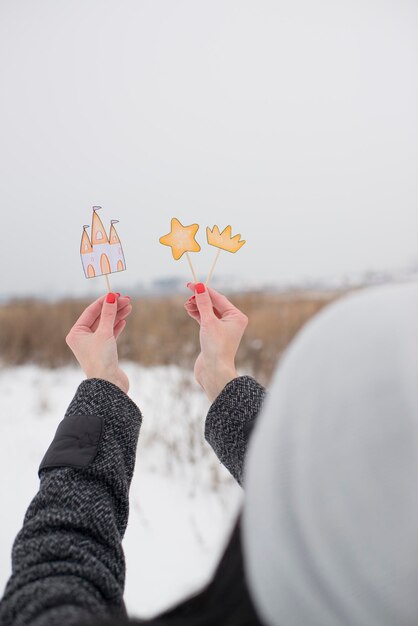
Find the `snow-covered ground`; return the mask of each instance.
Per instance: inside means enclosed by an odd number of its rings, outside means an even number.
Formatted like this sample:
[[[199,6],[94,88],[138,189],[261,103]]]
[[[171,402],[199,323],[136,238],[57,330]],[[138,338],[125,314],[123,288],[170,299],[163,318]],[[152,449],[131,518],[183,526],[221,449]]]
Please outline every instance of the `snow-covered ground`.
[[[131,385],[130,396],[141,408],[144,418],[139,441],[135,474],[131,489],[131,508],[129,524],[124,543],[127,564],[126,601],[130,614],[147,617],[160,611],[198,589],[209,579],[226,541],[241,501],[241,490],[222,467],[208,445],[203,442],[203,427],[208,403],[189,373],[174,366],[145,368],[127,362],[125,367],[130,377]],[[21,525],[26,508],[38,489],[37,468],[82,377],[81,371],[74,367],[46,370],[30,364],[20,367],[0,369],[0,492],[1,514],[0,555],[0,591],[10,575],[10,556],[12,543]]]

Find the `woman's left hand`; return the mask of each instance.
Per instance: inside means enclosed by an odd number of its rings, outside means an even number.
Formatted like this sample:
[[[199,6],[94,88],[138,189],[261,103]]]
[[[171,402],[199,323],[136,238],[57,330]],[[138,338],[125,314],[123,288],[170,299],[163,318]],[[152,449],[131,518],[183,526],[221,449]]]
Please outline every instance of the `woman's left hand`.
[[[66,338],[66,342],[74,354],[84,372],[88,378],[100,378],[108,381],[116,385],[127,394],[129,388],[129,381],[127,375],[119,366],[116,340],[125,328],[126,324],[126,317],[131,313],[132,309],[129,297],[118,297],[119,294],[110,294],[103,296],[87,307],[70,331]]]

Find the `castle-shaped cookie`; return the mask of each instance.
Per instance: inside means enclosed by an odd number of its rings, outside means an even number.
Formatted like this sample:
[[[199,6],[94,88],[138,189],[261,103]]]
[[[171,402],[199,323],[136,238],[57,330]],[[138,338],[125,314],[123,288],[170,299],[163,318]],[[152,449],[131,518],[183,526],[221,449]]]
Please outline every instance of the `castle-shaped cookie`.
[[[111,226],[109,236],[107,236],[102,222],[97,212],[102,207],[94,206],[93,211],[91,231],[91,239],[87,231],[88,225],[83,226],[83,232],[81,241],[80,252],[84,271],[86,278],[90,278],[126,270],[126,265],[121,243],[115,227],[117,220],[111,220]]]

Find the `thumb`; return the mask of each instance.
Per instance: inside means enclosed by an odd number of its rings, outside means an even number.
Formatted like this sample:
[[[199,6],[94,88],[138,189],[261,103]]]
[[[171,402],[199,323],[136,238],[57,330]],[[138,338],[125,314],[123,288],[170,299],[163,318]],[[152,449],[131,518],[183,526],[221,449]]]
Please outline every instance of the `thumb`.
[[[216,318],[215,314],[214,314],[212,301],[208,291],[206,287],[203,283],[198,283],[195,287],[195,301],[200,314],[201,324],[203,325],[209,321]]]
[[[113,293],[109,292],[106,297],[105,301],[103,303],[98,329],[101,333],[106,334],[108,337],[113,336],[113,332],[117,311],[117,296]]]

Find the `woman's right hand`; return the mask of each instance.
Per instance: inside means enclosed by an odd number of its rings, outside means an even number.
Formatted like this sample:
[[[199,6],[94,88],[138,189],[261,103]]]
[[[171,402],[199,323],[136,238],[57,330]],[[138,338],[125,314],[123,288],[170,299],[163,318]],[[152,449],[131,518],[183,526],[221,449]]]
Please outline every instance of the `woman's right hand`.
[[[190,282],[187,286],[196,293],[185,304],[186,312],[200,324],[200,337],[201,351],[194,368],[196,380],[203,388],[212,403],[229,382],[238,376],[235,365],[235,358],[242,338],[248,323],[248,318],[223,295],[201,283],[196,284]]]
[[[117,294],[110,293],[103,296],[86,308],[66,337],[66,341],[88,378],[98,378],[106,380],[118,386],[123,392],[127,393],[129,388],[129,381],[127,375],[119,366],[117,346],[116,342],[126,325],[126,318],[130,315],[132,308],[129,297],[121,297]]]

